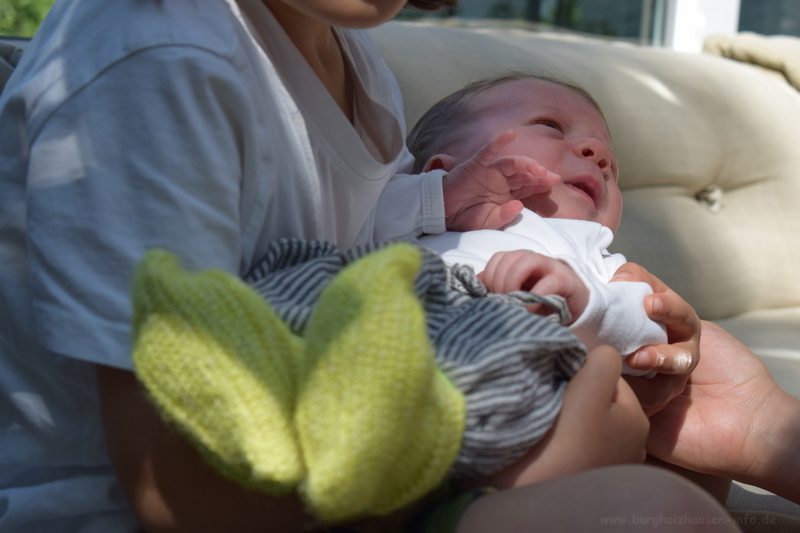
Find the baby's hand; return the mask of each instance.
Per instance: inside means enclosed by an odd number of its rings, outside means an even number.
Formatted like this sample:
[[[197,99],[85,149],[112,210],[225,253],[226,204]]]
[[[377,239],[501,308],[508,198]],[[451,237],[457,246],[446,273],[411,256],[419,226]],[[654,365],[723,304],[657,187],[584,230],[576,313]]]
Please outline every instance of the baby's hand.
[[[492,257],[479,277],[489,290],[496,293],[507,293],[517,290],[522,290],[541,295],[559,295],[565,298],[574,323],[586,309],[589,299],[589,290],[579,276],[566,262],[523,249],[510,252],[498,252]],[[527,308],[532,312],[539,314],[548,314],[552,311],[545,306],[536,304]]]
[[[492,140],[483,147],[470,159],[454,167],[443,179],[443,188],[447,229],[453,231],[467,231],[483,229],[499,229],[512,221],[524,207],[518,199],[550,190],[560,177],[544,168],[540,163],[528,157],[511,155],[498,157],[501,149],[514,140],[516,133],[509,129]]]

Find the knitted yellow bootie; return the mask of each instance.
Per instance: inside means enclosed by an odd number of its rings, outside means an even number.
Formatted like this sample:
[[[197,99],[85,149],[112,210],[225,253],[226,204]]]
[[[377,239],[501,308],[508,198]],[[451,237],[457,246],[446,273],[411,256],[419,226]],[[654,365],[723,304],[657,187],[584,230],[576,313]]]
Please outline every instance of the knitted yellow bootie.
[[[134,361],[137,375],[165,416],[186,435],[217,470],[247,487],[274,494],[282,494],[294,489],[305,473],[292,420],[297,389],[297,363],[302,354],[302,341],[294,336],[261,297],[235,277],[218,271],[185,272],[172,254],[156,250],[147,254],[136,273],[134,296]]]
[[[367,255],[341,271],[323,292],[305,332],[306,355],[303,361],[307,365],[298,400],[295,421],[307,471],[300,489],[312,511],[325,522],[336,522],[363,516],[388,514],[413,502],[441,483],[457,454],[463,433],[465,412],[465,399],[438,371],[427,334],[424,311],[413,292],[413,279],[421,264],[420,251],[409,244],[401,243]]]

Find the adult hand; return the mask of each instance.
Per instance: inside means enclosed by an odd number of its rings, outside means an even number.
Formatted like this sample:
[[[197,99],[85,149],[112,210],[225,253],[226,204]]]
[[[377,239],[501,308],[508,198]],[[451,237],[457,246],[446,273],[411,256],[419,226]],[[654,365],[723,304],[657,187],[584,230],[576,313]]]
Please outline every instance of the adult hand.
[[[500,156],[501,149],[514,140],[516,133],[512,130],[508,130],[487,143],[470,159],[458,165],[451,156],[441,154],[435,157],[439,160],[436,166],[448,170],[443,180],[443,189],[447,229],[453,231],[467,231],[483,229],[498,229],[510,223],[521,212],[523,205],[519,198],[546,192],[561,178],[544,168],[539,162],[528,157],[515,155]]]
[[[604,466],[629,463],[642,463],[646,456],[645,447],[649,426],[649,422],[632,390],[620,376],[622,363],[619,353],[607,346],[601,346],[589,352],[585,363],[567,386],[563,405],[557,421],[546,436],[520,460],[491,478],[488,484],[501,489],[523,486],[560,476]]]
[[[660,459],[696,471],[734,479],[763,487],[800,503],[800,457],[795,450],[800,437],[800,401],[782,390],[775,381],[762,361],[744,345],[716,324],[704,321],[701,348],[703,356],[690,378],[685,390],[656,415],[651,418],[651,430],[648,441],[648,452]]]
[[[690,374],[700,360],[700,320],[693,308],[684,300],[646,269],[634,263],[627,263],[618,269],[611,281],[633,281],[644,282],[650,285],[654,293],[645,299],[645,309],[650,318],[665,325],[669,344],[643,347],[629,356],[626,361],[631,368],[639,370],[654,370],[659,373],[650,380],[626,375],[627,381],[635,392],[648,416],[660,411],[670,400],[682,392]]]

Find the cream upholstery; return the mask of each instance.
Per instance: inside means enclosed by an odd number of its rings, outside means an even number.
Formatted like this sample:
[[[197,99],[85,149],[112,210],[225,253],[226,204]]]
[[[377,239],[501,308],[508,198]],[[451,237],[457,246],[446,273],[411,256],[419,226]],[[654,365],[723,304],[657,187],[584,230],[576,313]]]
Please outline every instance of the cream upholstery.
[[[800,94],[788,84],[747,65],[711,55],[689,54],[591,38],[503,29],[460,29],[413,23],[396,22],[372,31],[381,51],[398,79],[405,101],[409,126],[437,99],[473,80],[511,68],[564,76],[582,84],[597,98],[607,115],[620,165],[626,210],[613,248],[646,267],[689,301],[703,318],[721,322],[766,360],[786,389],[800,397],[800,267]]]
[[[691,303],[703,318],[718,321],[763,358],[783,388],[800,398],[800,93],[778,76],[765,74],[764,70],[713,55],[689,54],[591,38],[503,29],[458,29],[418,23],[394,22],[371,32],[398,81],[404,97],[409,128],[433,102],[469,82],[512,68],[570,78],[585,86],[599,101],[608,119],[620,164],[625,210],[613,249],[648,268]],[[733,509],[777,511],[800,517],[800,506],[772,496],[749,492],[749,487],[736,485],[728,505]]]

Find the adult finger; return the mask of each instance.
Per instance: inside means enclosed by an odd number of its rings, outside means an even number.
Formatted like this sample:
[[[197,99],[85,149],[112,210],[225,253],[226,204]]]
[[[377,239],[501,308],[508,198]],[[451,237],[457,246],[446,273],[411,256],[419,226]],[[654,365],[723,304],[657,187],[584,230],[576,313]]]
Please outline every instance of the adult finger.
[[[646,415],[651,416],[664,408],[671,400],[679,395],[684,389],[689,376],[688,374],[677,374],[673,375],[663,374],[658,374],[651,379],[646,379],[627,375],[623,377],[636,395],[636,396]]]
[[[568,405],[575,405],[579,408],[588,410],[605,409],[615,399],[621,368],[621,357],[619,353],[609,346],[599,346],[588,353],[586,360],[581,368],[571,380],[566,390],[565,401],[565,409]]]

